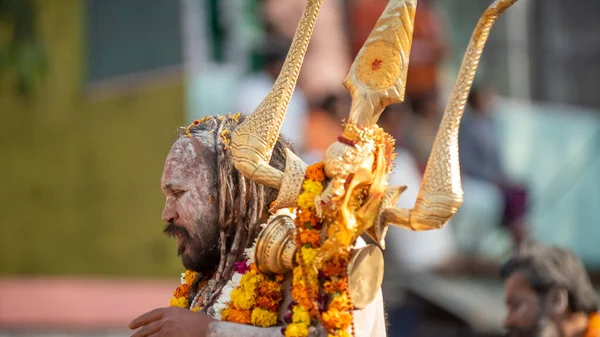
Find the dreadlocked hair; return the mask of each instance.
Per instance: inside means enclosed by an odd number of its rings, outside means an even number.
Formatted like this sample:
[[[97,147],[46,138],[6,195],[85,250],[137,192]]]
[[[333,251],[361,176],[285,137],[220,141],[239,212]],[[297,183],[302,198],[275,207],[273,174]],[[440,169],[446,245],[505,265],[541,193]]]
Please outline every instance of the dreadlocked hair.
[[[267,219],[269,205],[277,198],[277,190],[253,182],[241,174],[234,166],[233,160],[229,145],[231,132],[246,118],[238,114],[232,114],[225,116],[212,116],[206,117],[186,129],[187,136],[197,138],[212,148],[216,158],[215,166],[218,209],[218,216],[220,237],[218,244],[220,259],[213,281],[209,282],[209,291],[212,295],[210,299],[204,303],[205,312],[211,306],[218,297],[223,287],[233,275],[235,263],[243,260],[244,250],[252,245],[261,228],[259,224]],[[285,150],[292,147],[283,138],[279,137],[273,150],[270,165],[284,172],[286,159]]]

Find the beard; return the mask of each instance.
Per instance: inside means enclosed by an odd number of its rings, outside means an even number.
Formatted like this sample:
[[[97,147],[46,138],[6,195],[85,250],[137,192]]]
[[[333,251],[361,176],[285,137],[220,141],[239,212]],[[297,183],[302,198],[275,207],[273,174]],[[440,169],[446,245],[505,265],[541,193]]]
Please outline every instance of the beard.
[[[513,337],[560,337],[561,335],[560,330],[558,326],[549,316],[544,314],[540,317],[535,325],[529,328],[515,327],[511,327],[507,332],[506,336]]]
[[[172,222],[166,223],[163,233],[170,237],[178,239],[178,249],[177,254],[181,257],[182,263],[185,268],[199,273],[205,275],[209,275],[215,270],[219,263],[218,244],[218,231],[213,236],[210,230],[214,224],[203,223],[201,220],[197,220],[195,224],[196,228],[207,229],[205,235],[198,235],[190,232],[183,226]]]

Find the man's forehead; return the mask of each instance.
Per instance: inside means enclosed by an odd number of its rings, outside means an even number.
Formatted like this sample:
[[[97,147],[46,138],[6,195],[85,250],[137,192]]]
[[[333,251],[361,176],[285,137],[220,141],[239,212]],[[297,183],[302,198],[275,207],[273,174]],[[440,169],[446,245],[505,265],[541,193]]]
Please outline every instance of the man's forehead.
[[[208,147],[196,138],[182,137],[175,142],[168,155],[165,164],[163,178],[163,182],[165,185],[170,183],[173,178],[181,178],[190,174],[197,174],[197,170],[205,169],[207,164],[210,160],[212,153]]]
[[[513,294],[526,292],[533,291],[525,274],[519,271],[516,271],[507,278],[505,282],[505,291],[507,296]]]

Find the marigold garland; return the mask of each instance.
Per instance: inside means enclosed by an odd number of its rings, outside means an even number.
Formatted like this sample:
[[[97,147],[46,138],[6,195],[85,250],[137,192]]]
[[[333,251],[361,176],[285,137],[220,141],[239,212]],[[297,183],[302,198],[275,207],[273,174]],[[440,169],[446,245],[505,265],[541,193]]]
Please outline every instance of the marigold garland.
[[[213,306],[215,319],[242,324],[249,324],[261,327],[269,327],[277,324],[279,309],[283,296],[283,275],[266,275],[259,271],[254,262],[254,254],[255,242],[253,246],[245,251],[245,259],[235,264],[236,271],[231,279],[223,288],[221,294]],[[174,292],[174,296],[171,300],[170,305],[185,308],[189,308],[190,289],[197,276],[196,272],[188,271],[182,274],[181,284]],[[197,306],[190,310],[198,311],[203,308]],[[199,288],[204,287],[208,282],[203,282]]]
[[[294,302],[291,308],[291,312],[286,315],[285,319],[288,324],[283,331],[285,337],[307,337],[311,328],[319,313],[315,302],[318,296],[319,284],[318,273],[314,262],[321,245],[321,237],[319,231],[321,227],[321,220],[315,215],[315,199],[323,190],[323,182],[325,178],[322,162],[308,167],[302,191],[298,198],[298,207],[295,222],[297,235],[295,239],[298,249],[296,259],[298,266],[293,269],[292,294]]]
[[[190,294],[190,290],[197,276],[197,273],[189,270],[186,270],[181,277],[181,285],[176,288],[170,301],[169,305],[184,308],[189,310],[190,303],[189,298]],[[198,285],[198,289],[203,288],[206,284],[206,282],[203,282]],[[194,311],[198,311],[203,308],[196,306],[190,310]]]
[[[228,284],[224,287],[223,294],[217,301],[216,313],[215,318],[219,318],[224,321],[228,321],[243,324],[249,324],[261,327],[268,327],[276,325],[278,317],[279,307],[283,298],[282,275],[266,275],[259,271],[254,261],[254,246],[246,252],[246,259],[236,264],[236,274]]]
[[[600,337],[600,313],[594,313],[589,316],[589,320],[587,329],[585,333],[584,337]]]

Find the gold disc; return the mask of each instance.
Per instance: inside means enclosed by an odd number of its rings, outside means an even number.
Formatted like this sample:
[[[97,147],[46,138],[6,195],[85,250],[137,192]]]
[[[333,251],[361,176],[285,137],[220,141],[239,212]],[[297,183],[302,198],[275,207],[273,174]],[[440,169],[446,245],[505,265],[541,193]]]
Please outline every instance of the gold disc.
[[[401,74],[402,66],[401,53],[395,45],[386,41],[377,40],[365,46],[365,48],[358,62],[356,73],[358,80],[364,85],[373,90],[389,89],[397,80]]]
[[[374,245],[370,244],[365,247],[355,250],[351,259],[348,265],[348,290],[351,297],[352,303],[357,310],[363,309],[374,300],[382,284],[384,272],[384,260],[383,255],[380,249]]]

